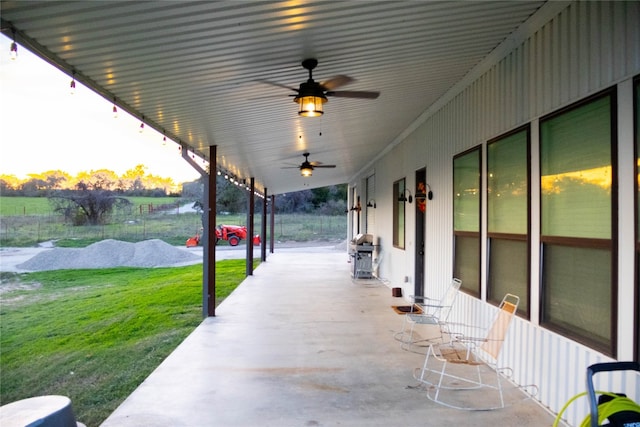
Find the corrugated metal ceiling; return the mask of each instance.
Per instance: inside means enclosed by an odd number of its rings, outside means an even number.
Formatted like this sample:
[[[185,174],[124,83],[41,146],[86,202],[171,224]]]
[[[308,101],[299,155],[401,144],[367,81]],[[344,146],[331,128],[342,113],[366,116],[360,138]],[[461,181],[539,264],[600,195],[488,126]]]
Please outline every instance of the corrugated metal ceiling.
[[[294,1],[272,2],[245,1],[211,2],[168,1],[115,1],[51,2],[1,1],[2,31],[10,37],[12,28],[18,31],[16,40],[70,73],[75,70],[77,79],[168,135],[206,157],[209,145],[217,145],[219,165],[241,178],[255,177],[259,189],[266,187],[271,194],[346,182],[393,142],[411,124],[546,2],[542,1],[449,2],[413,1]],[[317,82],[343,73],[356,81],[339,89],[380,91],[381,95],[375,100],[330,97],[321,118],[299,118],[290,90],[268,82],[296,88],[309,77],[300,64],[304,58],[318,58],[319,64],[312,74]],[[305,150],[311,153],[310,160],[337,165],[336,169],[317,169],[311,178],[302,178],[297,170],[281,167],[302,163]]]

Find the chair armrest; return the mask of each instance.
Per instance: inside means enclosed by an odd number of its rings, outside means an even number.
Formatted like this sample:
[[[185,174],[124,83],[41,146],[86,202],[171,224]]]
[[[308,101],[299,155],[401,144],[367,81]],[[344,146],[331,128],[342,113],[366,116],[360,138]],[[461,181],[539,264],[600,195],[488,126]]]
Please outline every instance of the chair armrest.
[[[417,304],[421,306],[421,307],[436,308],[443,308],[452,307],[451,305],[447,305],[431,304]]]
[[[490,340],[484,337],[476,337],[460,335],[454,335],[454,339],[457,341],[465,343],[471,343],[486,342]]]
[[[477,330],[486,331],[486,328],[480,327],[475,325],[471,325],[466,323],[452,322],[447,322],[448,325],[452,325],[467,329],[473,329]],[[468,335],[462,334],[457,334],[458,336],[463,337],[468,337]]]
[[[455,322],[448,322],[444,322],[448,329],[452,340],[458,340],[463,342],[465,338],[472,342],[475,338],[473,337],[479,337],[478,340],[483,340],[486,329],[482,327],[471,325],[465,323]]]
[[[426,301],[433,301],[433,299],[425,296],[419,295],[409,295],[409,297],[414,303],[418,303],[420,302],[424,303]]]

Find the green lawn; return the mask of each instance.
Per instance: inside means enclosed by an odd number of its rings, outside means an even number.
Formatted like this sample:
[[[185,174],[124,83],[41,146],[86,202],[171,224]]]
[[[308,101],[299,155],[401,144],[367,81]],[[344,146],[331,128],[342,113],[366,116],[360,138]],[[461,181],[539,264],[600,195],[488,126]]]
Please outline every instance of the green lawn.
[[[47,197],[14,197],[0,196],[0,216],[4,216],[45,215],[52,214],[51,206]],[[181,204],[181,199],[176,197],[126,197],[133,205],[136,211],[140,206],[147,207],[151,204],[157,206],[171,204]]]
[[[51,209],[47,198],[41,197],[0,197],[0,216],[10,216],[33,215],[40,215],[47,214]]]
[[[38,395],[57,394],[71,398],[77,418],[89,427],[98,426],[202,320],[202,265],[184,267],[144,269],[120,268],[93,270],[69,270],[33,273],[17,275],[2,273],[3,288],[17,280],[21,288],[2,293],[0,311],[0,404]],[[224,260],[216,263],[216,299],[218,303],[232,292],[245,277],[245,260]]]

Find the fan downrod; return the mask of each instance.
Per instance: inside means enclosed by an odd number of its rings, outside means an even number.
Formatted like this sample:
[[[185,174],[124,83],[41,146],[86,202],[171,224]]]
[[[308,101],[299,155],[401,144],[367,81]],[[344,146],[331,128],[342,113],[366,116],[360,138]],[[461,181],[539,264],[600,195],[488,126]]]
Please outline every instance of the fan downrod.
[[[313,82],[312,74],[312,70],[316,67],[318,63],[317,59],[311,58],[310,58],[303,60],[302,65],[302,66],[309,71],[309,78],[308,82],[311,83]]]

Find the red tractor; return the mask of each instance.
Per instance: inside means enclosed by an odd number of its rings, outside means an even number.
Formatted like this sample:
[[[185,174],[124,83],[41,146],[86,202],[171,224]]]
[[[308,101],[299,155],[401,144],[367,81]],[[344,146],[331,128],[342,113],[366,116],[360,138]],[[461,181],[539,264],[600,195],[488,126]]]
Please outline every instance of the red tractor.
[[[220,240],[227,240],[231,246],[237,246],[241,240],[246,239],[247,235],[247,231],[245,226],[227,225],[218,225],[215,230],[216,236],[216,243]]]
[[[231,246],[237,246],[241,240],[245,240],[247,237],[247,230],[245,226],[227,225],[218,225],[215,229],[216,243],[221,240],[227,240]],[[198,245],[200,241],[200,237],[198,233],[195,236],[188,239],[186,243],[186,247],[193,247]],[[254,245],[260,245],[260,235],[255,235],[252,240]]]

